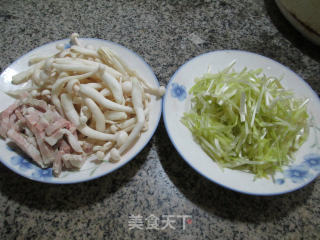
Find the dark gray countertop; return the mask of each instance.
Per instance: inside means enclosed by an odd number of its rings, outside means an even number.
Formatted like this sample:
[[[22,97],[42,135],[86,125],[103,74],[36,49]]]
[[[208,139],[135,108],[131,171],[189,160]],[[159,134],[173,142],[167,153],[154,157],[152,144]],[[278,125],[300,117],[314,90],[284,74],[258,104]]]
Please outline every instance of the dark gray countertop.
[[[320,239],[320,183],[319,178],[301,190],[285,195],[270,197],[256,197],[239,194],[222,188],[200,176],[184,162],[172,146],[161,121],[153,139],[136,158],[118,171],[94,181],[71,185],[50,185],[33,182],[17,175],[0,164],[0,239],[191,239]],[[47,42],[68,37],[73,32],[78,32],[80,36],[107,39],[121,44],[140,54],[153,69],[160,82],[166,84],[177,68],[187,60],[202,53],[219,49],[241,49],[261,54],[274,59],[287,66],[304,78],[319,95],[320,91],[320,49],[303,38],[282,16],[273,1],[250,0],[198,1],[60,1],[18,1],[0,0],[0,66],[2,71],[17,58],[34,48]],[[181,219],[176,217],[175,229],[167,228],[163,230],[137,229],[129,230],[129,215],[141,215],[144,219],[153,214],[157,217],[168,215],[191,215],[193,220],[186,225],[186,230],[182,229]]]

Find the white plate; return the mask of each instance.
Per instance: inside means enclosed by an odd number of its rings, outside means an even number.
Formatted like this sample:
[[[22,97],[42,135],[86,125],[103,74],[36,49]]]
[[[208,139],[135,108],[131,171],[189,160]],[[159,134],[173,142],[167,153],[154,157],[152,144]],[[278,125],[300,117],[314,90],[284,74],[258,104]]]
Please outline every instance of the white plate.
[[[306,22],[303,22],[307,19],[302,19],[301,16],[297,16],[297,15],[292,13],[289,11],[281,0],[276,0],[275,2],[284,16],[303,36],[307,38],[314,43],[318,45],[320,45],[320,36],[318,32],[314,29]],[[314,7],[311,1],[307,1],[303,3],[300,4],[304,4],[304,9]],[[318,22],[319,20],[319,15],[318,17]]]
[[[15,172],[27,178],[38,181],[43,182],[61,184],[65,184],[74,183],[91,180],[107,174],[121,167],[135,157],[146,145],[154,134],[160,119],[161,111],[162,99],[157,99],[153,96],[151,102],[151,108],[148,131],[144,132],[136,143],[127,153],[123,155],[121,160],[117,163],[105,163],[98,165],[87,161],[80,171],[74,172],[62,172],[61,177],[57,178],[52,175],[52,169],[48,169],[44,170],[31,163],[13,150],[7,145],[5,141],[0,140],[0,161],[6,166]],[[96,47],[101,46],[108,46],[113,50],[128,64],[130,68],[135,69],[139,75],[155,86],[159,86],[159,83],[151,68],[142,58],[132,51],[114,42],[104,40],[88,38],[81,38],[80,41],[85,44],[90,44]],[[11,83],[12,76],[28,68],[27,64],[30,57],[37,55],[44,56],[54,55],[57,51],[55,47],[57,43],[62,43],[66,47],[70,47],[69,39],[65,39],[46,44],[31,51],[14,62],[0,75],[0,82],[2,91],[10,90],[19,88],[19,86],[13,86]],[[0,92],[0,112],[15,101],[2,92]]]
[[[311,127],[309,137],[305,144],[298,151],[295,156],[295,161],[292,165],[285,169],[283,173],[280,172],[275,175],[275,181],[266,179],[259,179],[254,181],[254,175],[237,170],[225,169],[221,170],[218,166],[201,148],[193,139],[191,132],[180,122],[181,117],[189,104],[188,90],[194,85],[194,79],[203,75],[208,70],[208,66],[212,66],[212,72],[218,72],[228,66],[231,62],[236,61],[234,69],[239,71],[246,67],[252,69],[263,68],[265,75],[279,77],[284,76],[282,83],[285,87],[295,92],[297,97],[307,97],[311,100],[309,104],[308,110],[312,115],[315,126],[320,126],[320,102],[318,97],[308,84],[288,68],[273,60],[253,53],[241,51],[229,50],[223,50],[206,53],[194,58],[187,62],[178,69],[171,79],[168,85],[163,104],[163,116],[166,129],[171,140],[177,150],[186,162],[199,173],[210,180],[229,189],[243,193],[257,195],[273,195],[285,193],[296,190],[304,186],[313,180],[319,175],[320,169],[320,147],[319,143],[320,139],[319,128]]]

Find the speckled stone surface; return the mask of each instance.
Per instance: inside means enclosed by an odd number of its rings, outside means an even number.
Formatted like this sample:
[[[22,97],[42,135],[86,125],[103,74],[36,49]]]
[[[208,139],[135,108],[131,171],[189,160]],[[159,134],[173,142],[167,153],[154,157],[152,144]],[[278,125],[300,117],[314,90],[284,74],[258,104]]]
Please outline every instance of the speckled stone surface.
[[[148,145],[134,160],[119,170],[109,175],[87,183],[61,186],[42,184],[25,179],[15,174],[0,164],[0,239],[191,239],[320,239],[320,183],[319,178],[303,189],[282,196],[268,197],[258,197],[242,195],[222,188],[200,176],[184,162],[172,146],[161,121],[157,131]],[[71,32],[77,32],[84,37],[96,37],[120,43],[141,55],[151,66],[162,84],[167,83],[177,68],[187,60],[202,53],[219,49],[240,49],[255,52],[272,58],[286,65],[303,77],[319,95],[320,91],[320,49],[303,38],[282,16],[273,1],[250,0],[236,1],[231,0],[211,1],[67,1],[54,0],[50,1],[18,1],[0,0],[0,66],[2,71],[13,61],[30,50],[44,43],[68,37]],[[176,218],[175,229],[154,230],[138,229],[129,230],[129,215],[139,215],[146,217],[152,214],[158,217],[165,215],[192,215],[192,219],[183,231],[181,222]]]

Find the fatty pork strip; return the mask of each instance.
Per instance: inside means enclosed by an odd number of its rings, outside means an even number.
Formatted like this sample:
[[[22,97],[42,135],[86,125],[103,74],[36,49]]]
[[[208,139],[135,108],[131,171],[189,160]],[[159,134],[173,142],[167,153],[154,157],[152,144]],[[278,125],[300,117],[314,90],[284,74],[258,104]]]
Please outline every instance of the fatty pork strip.
[[[0,113],[0,135],[4,138],[8,137],[28,155],[32,158],[34,162],[43,168],[53,167],[53,174],[58,177],[63,169],[68,169],[81,168],[86,159],[86,155],[90,150],[87,145],[83,150],[78,140],[76,129],[73,123],[65,119],[56,111],[54,106],[47,104],[45,101],[32,98],[28,96],[19,100]]]

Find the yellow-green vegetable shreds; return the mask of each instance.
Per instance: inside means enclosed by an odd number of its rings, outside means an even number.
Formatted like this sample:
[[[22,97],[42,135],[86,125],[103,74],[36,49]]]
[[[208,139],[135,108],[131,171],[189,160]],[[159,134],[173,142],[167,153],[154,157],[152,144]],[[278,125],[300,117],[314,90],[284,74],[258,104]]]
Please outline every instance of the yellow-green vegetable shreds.
[[[189,128],[197,142],[208,155],[222,167],[241,170],[252,173],[258,178],[273,176],[276,171],[280,171],[293,160],[293,155],[307,139],[309,131],[307,107],[308,99],[301,99],[295,98],[292,92],[284,89],[278,78],[268,77],[262,73],[262,69],[250,70],[245,68],[240,72],[234,71],[232,65],[216,74],[206,73],[200,78],[195,78],[195,84],[189,91],[191,98],[191,109],[185,113],[181,120],[184,125]]]

